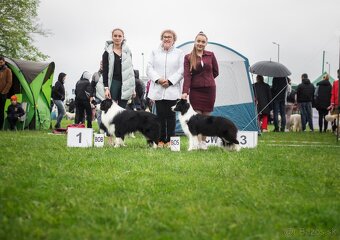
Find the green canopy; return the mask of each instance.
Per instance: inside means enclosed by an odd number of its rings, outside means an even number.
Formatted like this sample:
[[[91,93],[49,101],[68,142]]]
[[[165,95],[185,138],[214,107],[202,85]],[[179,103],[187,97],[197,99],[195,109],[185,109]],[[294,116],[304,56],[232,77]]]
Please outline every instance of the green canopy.
[[[312,82],[312,83],[315,87],[317,83],[321,81],[324,75],[328,73],[326,72],[325,72],[322,74],[317,78],[313,81]],[[329,81],[332,85],[335,79],[329,75]]]
[[[13,84],[7,96],[8,98],[6,105],[7,107],[10,103],[9,98],[13,95],[17,95],[20,102],[28,102],[27,116],[24,128],[35,129],[49,129],[51,122],[50,106],[51,100],[51,91],[55,66],[54,62],[49,63],[41,62],[36,62],[7,58],[5,58],[7,66],[12,70],[13,76]]]

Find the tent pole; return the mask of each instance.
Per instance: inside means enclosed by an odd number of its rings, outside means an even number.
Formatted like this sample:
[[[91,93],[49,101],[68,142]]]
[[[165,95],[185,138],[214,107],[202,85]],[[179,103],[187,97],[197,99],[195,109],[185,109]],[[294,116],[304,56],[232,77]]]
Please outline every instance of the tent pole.
[[[322,65],[322,73],[321,74],[325,73],[324,72],[324,68],[325,56],[325,49],[323,52]],[[329,74],[330,74],[330,73],[329,72]]]

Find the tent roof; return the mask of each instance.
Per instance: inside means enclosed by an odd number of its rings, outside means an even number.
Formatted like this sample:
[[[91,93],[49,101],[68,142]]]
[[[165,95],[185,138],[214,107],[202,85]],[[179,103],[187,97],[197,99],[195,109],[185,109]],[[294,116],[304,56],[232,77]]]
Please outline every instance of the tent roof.
[[[317,83],[321,81],[323,76],[328,73],[326,72],[325,72],[322,74],[317,78],[313,81],[312,82],[312,83],[315,87]],[[332,85],[335,79],[331,76],[329,74],[329,81]]]
[[[28,61],[10,58],[5,58],[5,61],[17,67],[22,73],[24,75],[27,82],[30,83],[35,79],[37,75],[41,72],[48,66],[51,64],[53,65],[53,69],[54,71],[54,62],[49,63],[47,62],[38,62]],[[53,71],[48,71],[47,74],[48,76],[45,77],[45,79],[48,79],[53,72]]]

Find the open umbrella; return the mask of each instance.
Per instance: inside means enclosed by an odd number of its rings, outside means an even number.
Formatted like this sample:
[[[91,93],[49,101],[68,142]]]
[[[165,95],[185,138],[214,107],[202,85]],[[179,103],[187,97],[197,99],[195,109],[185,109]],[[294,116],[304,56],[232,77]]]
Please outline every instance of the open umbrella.
[[[271,61],[261,61],[254,64],[250,67],[250,72],[256,74],[264,76],[275,77],[286,77],[290,75],[291,75],[291,73],[288,69],[287,67],[280,63]]]

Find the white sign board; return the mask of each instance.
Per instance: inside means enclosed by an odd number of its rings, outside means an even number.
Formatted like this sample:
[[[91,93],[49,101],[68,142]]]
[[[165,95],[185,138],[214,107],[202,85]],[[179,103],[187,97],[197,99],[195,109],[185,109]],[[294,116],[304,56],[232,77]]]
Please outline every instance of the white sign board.
[[[180,151],[180,137],[176,136],[172,136],[174,137],[170,137],[170,147],[171,151]]]
[[[104,145],[104,134],[94,134],[94,146],[97,147],[103,147]]]
[[[238,131],[237,140],[238,138],[239,144],[240,146],[244,148],[254,148],[257,146],[258,142],[258,132],[256,131]]]
[[[237,139],[239,142],[240,147],[245,148],[254,148],[257,146],[258,140],[258,132],[256,131],[239,131],[238,130]],[[206,138],[206,142],[207,146],[216,146],[221,147],[222,145],[222,140],[219,138],[215,136],[213,137],[209,136],[207,137]]]
[[[70,127],[72,128],[68,128],[67,135],[67,146],[70,147],[92,147],[93,145],[93,129],[91,128],[74,128]]]

